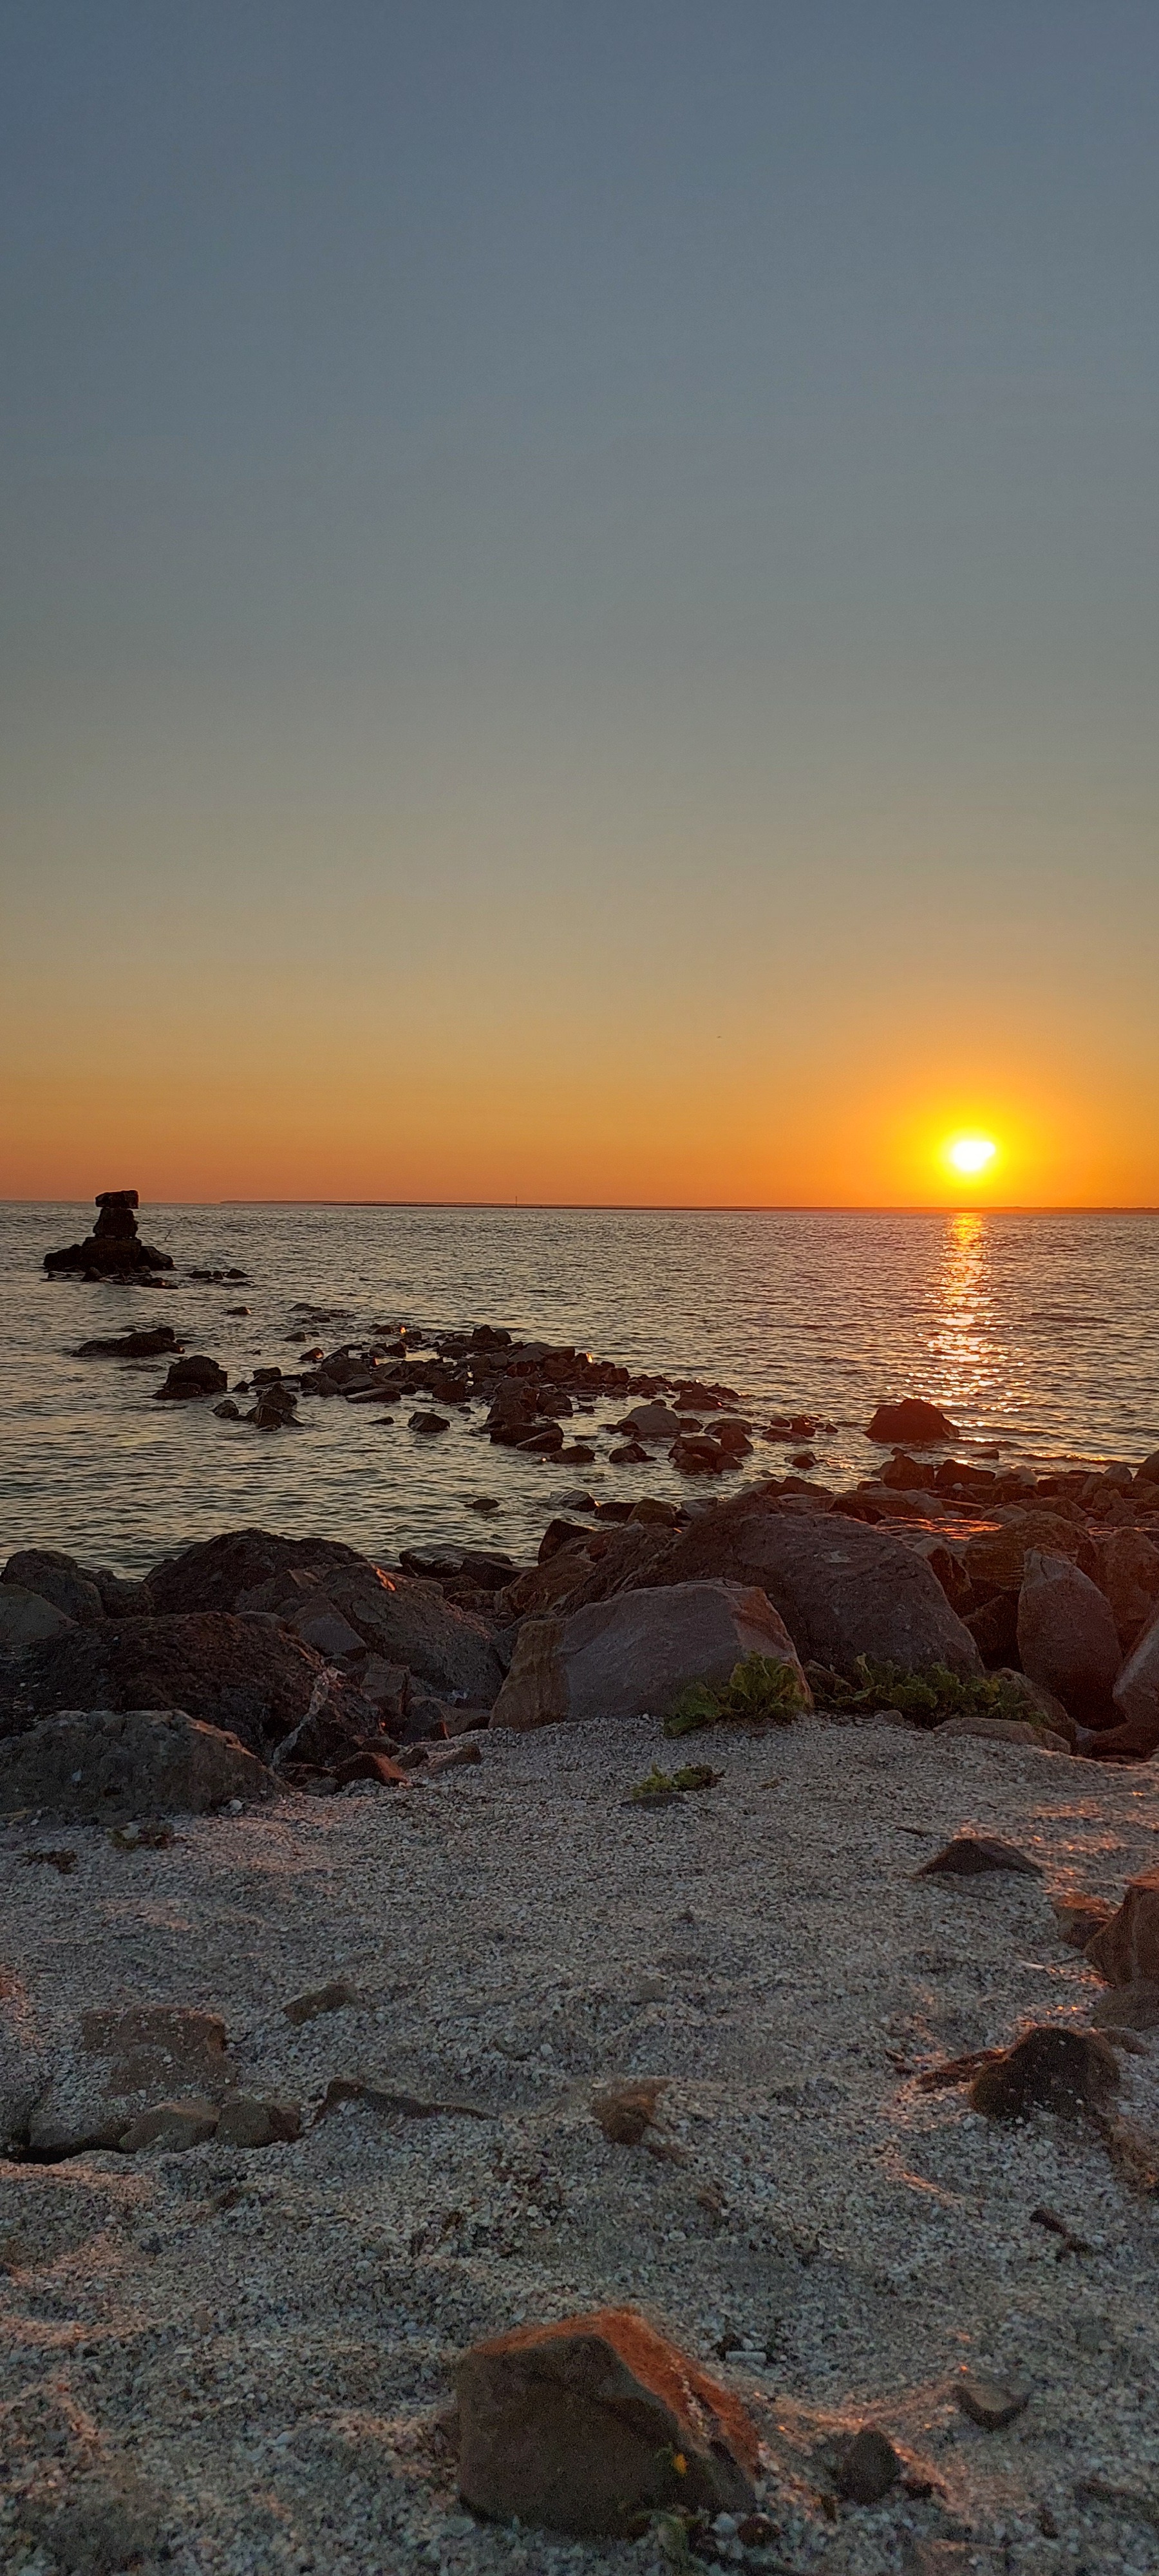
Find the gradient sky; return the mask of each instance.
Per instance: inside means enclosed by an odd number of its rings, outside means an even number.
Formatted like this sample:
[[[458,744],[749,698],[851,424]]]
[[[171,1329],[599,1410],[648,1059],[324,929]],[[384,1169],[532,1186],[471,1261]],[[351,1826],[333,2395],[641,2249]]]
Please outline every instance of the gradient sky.
[[[809,1203],[961,1200],[936,1148],[957,1127],[988,1130],[1004,1147],[982,1197],[1025,1203],[1159,1203],[1157,8],[1114,0],[905,0],[178,0],[24,0],[0,7],[4,564],[0,1192],[11,1196],[362,1197]]]

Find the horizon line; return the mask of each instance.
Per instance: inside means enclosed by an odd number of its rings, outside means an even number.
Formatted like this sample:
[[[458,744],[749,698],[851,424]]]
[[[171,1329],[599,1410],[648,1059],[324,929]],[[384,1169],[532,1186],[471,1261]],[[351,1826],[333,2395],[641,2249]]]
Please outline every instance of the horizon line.
[[[184,1200],[159,1196],[143,1202],[154,1207],[251,1207],[455,1210],[462,1212],[565,1212],[710,1214],[741,1213],[817,1213],[924,1216],[969,1214],[998,1216],[1109,1215],[1159,1215],[1159,1203],[987,1203],[979,1201],[927,1202],[679,1202],[502,1200],[319,1198],[207,1198]],[[88,1206],[88,1200],[60,1196],[46,1199],[0,1198],[0,1205],[10,1207]]]

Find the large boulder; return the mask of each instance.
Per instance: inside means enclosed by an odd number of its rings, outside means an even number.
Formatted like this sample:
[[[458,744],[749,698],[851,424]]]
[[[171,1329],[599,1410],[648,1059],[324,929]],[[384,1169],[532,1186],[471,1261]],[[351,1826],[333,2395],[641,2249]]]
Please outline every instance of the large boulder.
[[[269,1771],[234,1735],[193,1719],[184,1710],[154,1709],[71,1711],[42,1721],[25,1733],[0,1741],[0,1815],[34,1808],[63,1821],[94,1819],[110,1823],[142,1815],[204,1812],[233,1799],[251,1800],[268,1796],[276,1785]]]
[[[525,2325],[466,2352],[456,2369],[460,2432],[459,2485],[464,2504],[484,2517],[581,2535],[624,2535],[636,2516],[667,2508],[741,2515],[753,2508],[759,2444],[756,2429],[740,2402],[631,2310],[606,2310],[545,2325]]]
[[[0,1673],[0,1737],[24,1733],[36,1720],[68,1710],[177,1710],[240,1738],[247,1750],[265,1761],[293,1732],[298,1758],[320,1761],[377,1734],[379,1716],[350,1681],[332,1671],[320,1655],[269,1618],[210,1614],[203,1616],[148,1618],[72,1630],[33,1646]]]
[[[165,1382],[153,1392],[156,1401],[179,1401],[200,1400],[210,1395],[224,1392],[228,1384],[227,1372],[207,1354],[194,1354],[171,1361]]]
[[[1032,1549],[1027,1555],[1018,1604],[1017,1635],[1019,1657],[1024,1673],[1058,1697],[1072,1717],[1088,1727],[1113,1723],[1112,1690],[1120,1664],[1120,1649],[1110,1605],[1100,1589],[1066,1557]]]
[[[256,1529],[222,1534],[152,1569],[149,1589],[160,1610],[222,1612],[259,1610],[292,1619],[301,1611],[304,1578],[341,1615],[365,1646],[390,1663],[404,1665],[440,1696],[460,1695],[477,1705],[491,1705],[500,1689],[504,1669],[489,1628],[478,1618],[444,1599],[440,1585],[386,1572],[341,1542],[324,1539],[291,1540]]]
[[[643,1579],[667,1585],[716,1577],[763,1590],[785,1624],[799,1655],[851,1674],[860,1655],[915,1671],[939,1664],[969,1676],[983,1670],[978,1649],[929,1566],[918,1554],[874,1526],[835,1515],[810,1516],[753,1508],[751,1501],[704,1514],[655,1556]]]
[[[136,1190],[98,1192],[95,1202],[99,1212],[93,1232],[82,1241],[43,1256],[46,1272],[77,1271],[99,1274],[124,1275],[174,1267],[171,1257],[139,1241],[136,1215],[139,1199]]]
[[[1141,1985],[1159,1987],[1159,1869],[1153,1869],[1129,1880],[1120,1908],[1086,1945],[1085,1955],[1113,1988]]]
[[[1159,1615],[1144,1631],[1119,1673],[1111,1696],[1120,1722],[1100,1734],[1095,1748],[1099,1753],[1149,1756],[1159,1748]]]
[[[883,1404],[876,1409],[867,1427],[866,1436],[881,1445],[925,1447],[941,1445],[960,1436],[956,1427],[939,1407],[924,1399],[905,1398],[897,1402]]]
[[[139,1616],[153,1606],[145,1585],[83,1564],[61,1551],[33,1547],[10,1556],[0,1578],[0,1586],[20,1586],[40,1597],[68,1619],[85,1625],[107,1616]],[[3,1606],[3,1592],[0,1588],[0,1612]]]
[[[1125,1654],[1131,1650],[1159,1608],[1159,1550],[1141,1530],[1121,1525],[1096,1540],[1098,1563],[1097,1579],[1110,1604],[1120,1645]]]
[[[1029,1552],[1038,1551],[1066,1557],[1081,1564],[1086,1573],[1094,1577],[1098,1561],[1092,1544],[1079,1526],[1059,1513],[1043,1508],[1025,1510],[1015,1507],[1001,1510],[998,1528],[979,1531],[966,1545],[963,1558],[966,1573],[980,1600],[989,1592],[1020,1591]]]
[[[0,1583],[0,1655],[18,1653],[28,1646],[73,1628],[76,1622],[39,1594],[17,1583]]]
[[[724,1683],[742,1658],[754,1652],[792,1667],[804,1706],[811,1697],[790,1636],[763,1592],[716,1580],[627,1593],[580,1609],[571,1616],[526,1621],[519,1634],[512,1666],[492,1713],[492,1726],[527,1729],[560,1721],[668,1715],[683,1688],[694,1682]]]

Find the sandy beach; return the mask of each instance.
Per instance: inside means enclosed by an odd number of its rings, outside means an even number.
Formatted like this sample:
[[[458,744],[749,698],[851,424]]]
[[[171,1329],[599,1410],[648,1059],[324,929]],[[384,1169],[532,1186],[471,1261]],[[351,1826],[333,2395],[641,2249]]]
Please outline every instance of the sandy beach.
[[[745,2398],[766,2440],[760,2495],[776,2539],[744,2564],[858,2571],[1152,2567],[1159,2549],[1159,2447],[1154,2420],[1155,2204],[1114,2170],[1101,2136],[1045,2114],[1009,2129],[974,2114],[960,2086],[922,2092],[923,2068],[1014,2036],[1043,2015],[1084,2026],[1104,1989],[1086,1960],[1062,1944],[1050,1900],[1078,1890],[1117,1903],[1126,1878],[1155,1861],[1159,1790],[1150,1767],[1110,1770],[1023,1748],[806,1719],[774,1735],[715,1734],[716,1788],[657,1810],[622,1803],[666,1748],[653,1721],[483,1737],[480,1765],[401,1792],[372,1787],[178,1824],[169,1848],[126,1851],[98,1827],[9,1822],[0,1850],[15,2080],[76,2067],[81,2013],[131,2005],[197,2006],[223,2015],[238,2084],[300,2105],[301,2138],[267,2147],[125,2157],[109,2151],[3,2170],[5,2563],[31,2576],[140,2560],[202,2576],[364,2576],[369,2569],[660,2568],[657,2541],[583,2543],[487,2526],[461,2511],[447,2414],[453,2359],[480,2335],[610,2302],[636,2305]],[[825,2441],[866,2421],[889,2433],[908,2479],[873,2510],[833,2502]],[[949,1835],[968,1827],[1010,1840],[1043,1874],[921,1881],[913,1874]],[[663,2080],[655,2124],[636,2146],[608,2143],[591,2114],[594,2088],[634,2074]],[[1116,2118],[1159,2146],[1159,2078],[1151,2040],[1123,2047]],[[954,2401],[962,2372],[981,2372],[1027,2402],[1008,2430],[980,2431]],[[358,2077],[403,2100],[468,2106],[427,2116],[353,2100],[314,2120],[332,2079]],[[294,2027],[284,2003],[345,1979],[356,2001]],[[1044,2206],[1089,2249],[1075,2254],[1031,2213]],[[64,1846],[77,1856],[63,1873],[26,1856]]]

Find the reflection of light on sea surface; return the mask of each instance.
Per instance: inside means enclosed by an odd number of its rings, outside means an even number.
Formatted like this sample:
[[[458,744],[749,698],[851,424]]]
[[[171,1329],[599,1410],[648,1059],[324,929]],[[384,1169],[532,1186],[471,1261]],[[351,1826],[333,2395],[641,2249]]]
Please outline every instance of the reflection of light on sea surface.
[[[991,1298],[987,1273],[988,1251],[986,1219],[977,1213],[961,1212],[949,1219],[937,1294],[941,1312],[929,1345],[942,1363],[941,1390],[952,1412],[954,1404],[976,1403],[981,1393],[994,1387],[997,1357],[991,1331]]]

